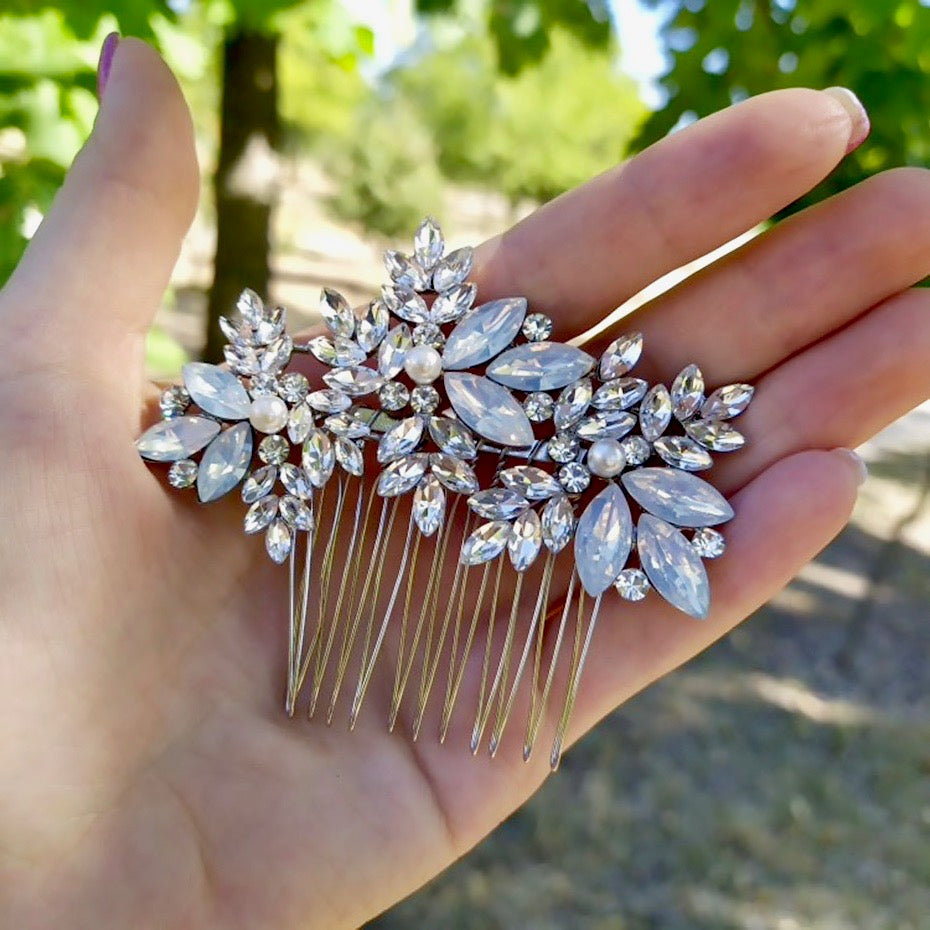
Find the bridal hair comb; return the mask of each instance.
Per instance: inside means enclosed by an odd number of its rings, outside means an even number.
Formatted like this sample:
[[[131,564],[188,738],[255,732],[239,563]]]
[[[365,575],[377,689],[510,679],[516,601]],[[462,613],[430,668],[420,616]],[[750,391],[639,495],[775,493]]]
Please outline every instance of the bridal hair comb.
[[[246,534],[263,534],[269,558],[288,565],[289,594],[286,711],[293,715],[302,696],[311,717],[323,707],[330,723],[343,696],[354,726],[378,662],[394,664],[388,725],[393,728],[402,713],[416,739],[438,686],[437,727],[445,741],[466,675],[477,689],[469,742],[474,753],[484,741],[494,755],[515,705],[526,709],[523,755],[528,759],[555,690],[563,697],[549,760],[556,767],[603,598],[639,602],[653,591],[676,609],[699,619],[707,615],[711,598],[703,560],[721,556],[726,545],[718,528],[735,514],[721,493],[695,474],[712,467],[712,453],[738,450],[746,440],[729,422],[748,408],[754,388],[734,383],[707,394],[701,369],[689,364],[667,388],[631,375],[644,347],[639,332],[620,336],[597,359],[576,346],[550,341],[553,321],[516,296],[477,304],[470,247],[446,253],[439,225],[427,218],[416,232],[413,254],[384,253],[390,284],[359,313],[334,290],[323,289],[320,308],[328,333],[298,344],[285,331],[286,313],[244,290],[234,319],[222,319],[227,368],[194,361],[183,368],[183,386],[170,387],[161,398],[162,419],[137,440],[138,453],[149,462],[170,463],[168,482],[209,504],[240,487]],[[309,354],[328,369],[316,385],[299,369]]]

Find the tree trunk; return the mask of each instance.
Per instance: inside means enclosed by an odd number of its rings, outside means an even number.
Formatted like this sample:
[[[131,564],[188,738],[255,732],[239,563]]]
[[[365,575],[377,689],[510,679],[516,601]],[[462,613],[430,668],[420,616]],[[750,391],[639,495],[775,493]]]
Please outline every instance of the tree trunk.
[[[214,183],[216,207],[217,239],[213,281],[209,296],[204,359],[213,362],[221,360],[225,340],[218,326],[219,316],[230,313],[241,290],[248,286],[263,296],[267,295],[269,280],[269,226],[277,186],[275,153],[279,142],[276,58],[278,35],[238,31],[224,38],[220,147]]]

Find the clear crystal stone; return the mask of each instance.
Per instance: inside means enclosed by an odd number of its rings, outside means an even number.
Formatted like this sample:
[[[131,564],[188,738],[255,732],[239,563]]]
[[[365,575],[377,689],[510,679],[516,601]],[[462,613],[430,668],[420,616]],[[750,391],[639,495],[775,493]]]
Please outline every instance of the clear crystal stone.
[[[708,527],[698,528],[692,537],[691,544],[694,550],[703,559],[714,559],[724,555],[726,544],[724,536],[718,531]]]
[[[323,380],[331,388],[351,397],[363,396],[377,391],[384,382],[384,378],[371,368],[363,367],[337,369],[323,374]]]
[[[715,421],[709,421],[703,419],[692,421],[686,425],[686,429],[690,437],[705,447],[717,452],[723,452],[736,451],[745,445],[746,440],[744,435],[725,422]]]
[[[366,354],[374,351],[381,343],[387,334],[390,323],[390,316],[387,308],[381,299],[370,302],[366,310],[356,322],[356,339],[359,346]]]
[[[754,388],[747,384],[738,383],[723,387],[713,392],[701,408],[701,417],[709,420],[720,419],[731,419],[739,415],[750,405],[754,392]]]
[[[632,568],[622,570],[615,581],[616,589],[623,599],[633,602],[642,601],[648,595],[651,585],[643,570]]]
[[[309,498],[313,491],[313,486],[303,469],[291,463],[283,463],[280,468],[280,479],[288,494],[303,499]]]
[[[499,556],[506,546],[510,538],[511,526],[507,521],[491,521],[480,526],[467,538],[463,544],[461,552],[461,562],[469,566],[483,564]]]
[[[191,400],[190,396],[184,387],[180,385],[175,385],[165,390],[161,396],[160,401],[160,410],[164,419],[170,419],[182,416],[190,405]]]
[[[406,406],[410,398],[410,394],[409,390],[403,383],[391,381],[383,385],[378,392],[379,402],[383,409],[391,411],[400,410]]]
[[[500,474],[500,480],[504,486],[521,494],[528,499],[533,501],[546,499],[556,494],[563,493],[559,482],[550,474],[537,466],[521,465],[505,469]]]
[[[229,371],[214,365],[198,362],[192,362],[183,366],[183,376],[185,387],[192,400],[206,413],[224,420],[238,421],[248,417],[251,400],[247,391],[237,377]]]
[[[272,495],[259,498],[253,502],[246,513],[244,520],[244,530],[246,534],[254,534],[265,530],[276,516],[278,511],[278,498]]]
[[[497,487],[478,492],[468,499],[469,508],[477,514],[487,520],[501,520],[512,521],[531,505],[521,494],[506,488]]]
[[[429,431],[432,439],[443,452],[461,459],[474,459],[477,454],[477,442],[469,429],[460,423],[448,417],[439,417],[435,416],[430,418],[429,425]]]
[[[262,318],[254,328],[254,340],[257,345],[267,346],[281,336],[284,331],[286,323],[286,310],[281,306],[265,311]]]
[[[332,474],[335,464],[335,456],[332,442],[325,432],[319,429],[313,429],[303,444],[302,453],[302,466],[310,481],[315,487],[320,488],[324,486]]]
[[[568,493],[577,494],[584,492],[590,484],[591,474],[586,466],[576,462],[572,462],[562,466],[558,472],[558,477],[562,486]]]
[[[628,493],[644,510],[672,524],[687,527],[715,526],[726,522],[734,517],[734,511],[728,502],[712,485],[695,475],[672,468],[653,467],[637,469],[624,474],[621,480]]]
[[[259,371],[267,373],[277,373],[289,363],[293,350],[293,341],[291,337],[285,334],[272,342],[262,351],[259,357]]]
[[[466,280],[471,271],[473,262],[473,249],[469,247],[463,247],[452,252],[438,262],[433,271],[433,278],[432,285],[435,291],[442,292]]]
[[[429,455],[421,453],[406,456],[391,463],[383,469],[379,477],[376,488],[379,495],[385,497],[395,496],[408,492],[420,481],[429,465]]]
[[[640,426],[643,437],[648,441],[653,442],[661,436],[670,423],[672,416],[672,404],[670,395],[666,387],[661,384],[657,384],[648,391],[640,407]]]
[[[277,467],[273,465],[266,465],[253,472],[244,483],[241,492],[241,497],[244,503],[251,504],[270,493],[277,479]]]
[[[626,410],[642,400],[648,389],[648,384],[644,379],[623,377],[611,380],[602,385],[595,393],[592,399],[592,406],[599,410]]]
[[[418,416],[413,416],[402,420],[384,434],[381,438],[378,446],[377,455],[378,462],[383,464],[408,455],[413,452],[422,440],[424,431],[424,420]]]
[[[599,376],[603,382],[624,375],[634,367],[642,354],[643,344],[643,338],[641,333],[635,332],[621,337],[613,341],[607,348],[600,359],[599,370]]]
[[[206,449],[201,459],[198,472],[197,485],[198,497],[204,504],[218,499],[233,489],[247,474],[252,458],[253,446],[252,429],[248,423],[239,423],[219,434]]]
[[[537,513],[531,509],[525,511],[518,516],[512,525],[509,539],[507,543],[508,553],[515,571],[522,572],[529,568],[538,556],[542,545],[542,531],[540,519]]]
[[[273,561],[279,564],[283,563],[288,557],[291,551],[293,543],[293,533],[291,529],[283,519],[277,517],[269,526],[266,531],[265,537],[266,551]]]
[[[279,388],[279,382],[276,375],[263,373],[260,373],[253,376],[250,380],[249,391],[252,397],[256,398],[261,395],[277,395]]]
[[[427,217],[420,224],[415,234],[414,241],[414,256],[422,268],[430,270],[441,257],[444,249],[444,239],[440,228],[436,220],[431,217]]]
[[[642,465],[650,458],[652,451],[650,444],[640,436],[629,436],[621,442],[628,465],[634,467]]]
[[[326,418],[323,424],[325,428],[334,435],[352,439],[364,438],[370,435],[371,431],[370,426],[366,422],[350,413],[340,413]]]
[[[583,587],[592,596],[599,596],[614,582],[628,559],[633,544],[633,523],[629,506],[623,493],[616,484],[610,483],[596,496],[592,499],[579,519],[575,534],[575,556],[576,568]]]
[[[558,553],[568,545],[572,538],[575,526],[575,518],[571,502],[565,494],[559,494],[550,499],[543,509],[541,517],[543,541],[547,548],[554,553]]]
[[[663,436],[655,441],[654,446],[655,450],[666,463],[676,468],[688,471],[701,471],[710,468],[713,464],[712,458],[706,450],[693,440],[687,437],[677,437]]]
[[[338,413],[349,409],[352,404],[351,398],[340,390],[331,389],[315,391],[308,395],[306,402],[314,409],[324,413]]]
[[[296,530],[309,532],[313,529],[314,523],[312,510],[304,501],[297,497],[286,494],[279,503],[279,511],[281,516],[289,526]]]
[[[170,462],[189,457],[209,444],[220,433],[220,424],[213,420],[198,416],[184,416],[158,422],[143,433],[136,441],[135,445],[141,457],[150,461]]]
[[[329,330],[335,335],[351,339],[355,331],[355,316],[349,304],[341,294],[331,288],[322,288],[319,307],[322,318]]]
[[[280,395],[288,404],[295,405],[301,403],[307,395],[309,391],[309,383],[306,377],[302,374],[298,372],[291,372],[282,376],[279,382],[278,391]]]
[[[555,408],[555,402],[549,394],[542,392],[535,392],[528,395],[523,402],[523,407],[526,414],[529,419],[534,422],[543,422],[552,416]]]
[[[443,354],[443,368],[448,371],[468,369],[485,363],[511,344],[519,332],[526,314],[527,304],[525,298],[504,298],[480,305],[469,313],[452,331],[447,340]]]
[[[526,391],[539,391],[559,389],[583,377],[590,372],[595,363],[594,358],[575,346],[553,342],[537,342],[519,345],[500,354],[485,370],[488,377],[511,388]]]
[[[396,316],[411,323],[418,324],[429,321],[429,310],[423,297],[410,288],[385,286],[382,290],[382,299],[388,310]]]
[[[378,358],[378,369],[381,375],[386,378],[393,378],[403,370],[406,354],[413,344],[411,332],[407,324],[403,323],[393,328],[379,347]]]
[[[468,373],[450,372],[444,376],[445,390],[451,404],[459,418],[469,427],[484,438],[499,445],[523,448],[531,445],[534,441],[532,426],[522,407],[506,389],[485,378]]]
[[[365,352],[359,344],[353,339],[338,336],[333,340],[335,357],[335,366],[343,368],[352,368],[364,363],[367,357]]]
[[[596,441],[602,439],[620,439],[630,432],[636,424],[637,420],[636,416],[628,411],[599,411],[593,415],[585,418],[577,425],[576,430],[578,437],[590,441]]]
[[[324,364],[331,367],[336,365],[336,351],[334,343],[329,337],[323,336],[318,336],[308,341],[306,347],[315,358]]]
[[[264,310],[264,304],[262,300],[253,290],[246,288],[240,294],[237,300],[236,306],[237,312],[242,316],[243,320],[253,327],[257,326],[262,318]]]
[[[578,422],[587,410],[593,396],[593,388],[590,378],[582,378],[564,388],[555,404],[554,413],[554,425],[557,430],[566,430]]]
[[[453,456],[442,453],[432,453],[430,457],[432,472],[444,486],[455,493],[466,494],[473,494],[479,489],[479,482],[471,466]]]
[[[225,360],[232,370],[241,375],[250,376],[260,372],[260,357],[254,349],[242,346],[232,346],[226,345],[223,350]]]
[[[414,495],[412,512],[416,525],[424,536],[432,536],[441,526],[445,512],[446,500],[445,492],[436,477],[432,475],[426,475],[417,486]]]
[[[278,465],[287,460],[290,453],[290,446],[287,440],[281,435],[271,435],[264,438],[260,443],[258,449],[259,458],[265,463]]]
[[[191,487],[196,481],[198,471],[198,467],[196,462],[190,459],[183,459],[173,463],[169,469],[168,474],[168,480],[172,487],[180,489]]]
[[[314,412],[307,403],[300,403],[291,410],[288,416],[287,433],[291,442],[298,445],[304,441],[314,427]]]
[[[553,322],[551,318],[541,313],[531,313],[526,318],[523,324],[522,329],[523,334],[526,339],[531,342],[536,342],[548,340],[553,331]]]
[[[570,462],[576,458],[580,450],[580,443],[578,439],[574,434],[566,432],[567,433],[558,433],[549,440],[546,447],[548,456],[552,461],[563,463]]]
[[[674,607],[699,619],[705,619],[709,611],[710,592],[706,571],[701,559],[681,532],[666,522],[649,514],[642,514],[638,522],[637,535],[638,550],[642,567],[656,591]]]
[[[430,276],[415,259],[411,258],[396,250],[386,250],[384,254],[384,263],[389,275],[398,286],[415,290],[427,290],[430,285]]]
[[[346,472],[357,477],[362,475],[364,471],[364,460],[361,448],[354,442],[341,436],[336,438],[335,445],[335,454],[337,462]]]
[[[461,319],[471,308],[477,293],[477,285],[470,283],[464,283],[453,286],[439,295],[434,302],[429,312],[429,320],[435,324],[447,324]]]
[[[429,346],[439,351],[441,351],[446,341],[445,337],[438,325],[432,322],[424,322],[416,325],[412,332],[412,340],[415,345],[422,345]]]
[[[240,320],[233,320],[221,315],[218,320],[219,328],[230,345],[243,347],[253,345],[255,341],[254,334],[251,327],[247,322]]]
[[[431,385],[420,385],[413,389],[410,399],[411,407],[415,412],[423,414],[432,413],[437,407],[440,401],[440,397],[437,391]]]
[[[671,391],[671,398],[675,417],[680,421],[684,421],[692,417],[699,409],[704,399],[704,390],[705,384],[703,374],[697,365],[691,364],[682,370],[673,383]]]

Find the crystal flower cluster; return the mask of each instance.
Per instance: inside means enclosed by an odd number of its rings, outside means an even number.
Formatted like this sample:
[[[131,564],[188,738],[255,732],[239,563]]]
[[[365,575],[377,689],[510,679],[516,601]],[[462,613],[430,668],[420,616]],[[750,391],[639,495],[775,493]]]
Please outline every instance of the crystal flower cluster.
[[[438,225],[428,218],[417,230],[412,254],[384,253],[390,283],[359,313],[336,291],[324,289],[320,309],[328,332],[298,346],[285,331],[285,309],[267,307],[251,290],[242,293],[237,320],[223,319],[228,369],[198,362],[184,366],[183,387],[170,388],[162,398],[162,419],[136,442],[143,459],[172,463],[167,478],[176,488],[195,487],[201,502],[214,501],[241,485],[246,533],[264,532],[268,554],[278,563],[289,558],[298,532],[314,534],[314,497],[338,471],[360,478],[370,475],[381,498],[411,495],[411,518],[423,536],[432,536],[445,524],[449,494],[464,495],[479,524],[464,541],[460,558],[468,566],[507,556],[515,571],[524,572],[545,552],[557,554],[572,544],[579,581],[596,598],[613,586],[626,600],[641,600],[651,588],[678,609],[700,618],[709,612],[709,590],[703,560],[723,554],[725,540],[716,528],[734,515],[724,497],[696,474],[712,466],[712,454],[738,450],[746,441],[730,422],[750,405],[753,387],[735,383],[706,394],[703,375],[696,365],[688,365],[670,385],[652,384],[631,374],[644,350],[640,333],[616,338],[597,359],[578,347],[551,340],[554,324],[545,314],[529,312],[525,298],[507,297],[476,305],[477,287],[468,281],[474,255],[469,247],[447,253]],[[296,353],[310,354],[328,368],[319,387],[288,367]],[[500,463],[491,485],[482,487],[474,464],[484,454]]]

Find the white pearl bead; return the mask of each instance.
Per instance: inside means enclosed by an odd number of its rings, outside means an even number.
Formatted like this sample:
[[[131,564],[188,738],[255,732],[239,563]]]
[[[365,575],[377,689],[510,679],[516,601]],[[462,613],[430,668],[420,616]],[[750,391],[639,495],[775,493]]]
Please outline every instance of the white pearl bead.
[[[589,449],[586,462],[589,469],[594,475],[603,478],[610,478],[619,474],[626,465],[626,455],[619,441],[608,438],[598,440],[592,444]]]
[[[275,395],[263,394],[257,396],[252,402],[249,409],[249,420],[252,426],[261,433],[270,434],[276,433],[286,425],[288,418],[288,410],[284,401]]]
[[[416,384],[424,385],[432,383],[439,377],[442,371],[442,361],[439,352],[431,346],[425,345],[417,345],[408,350],[404,364],[405,371]]]

